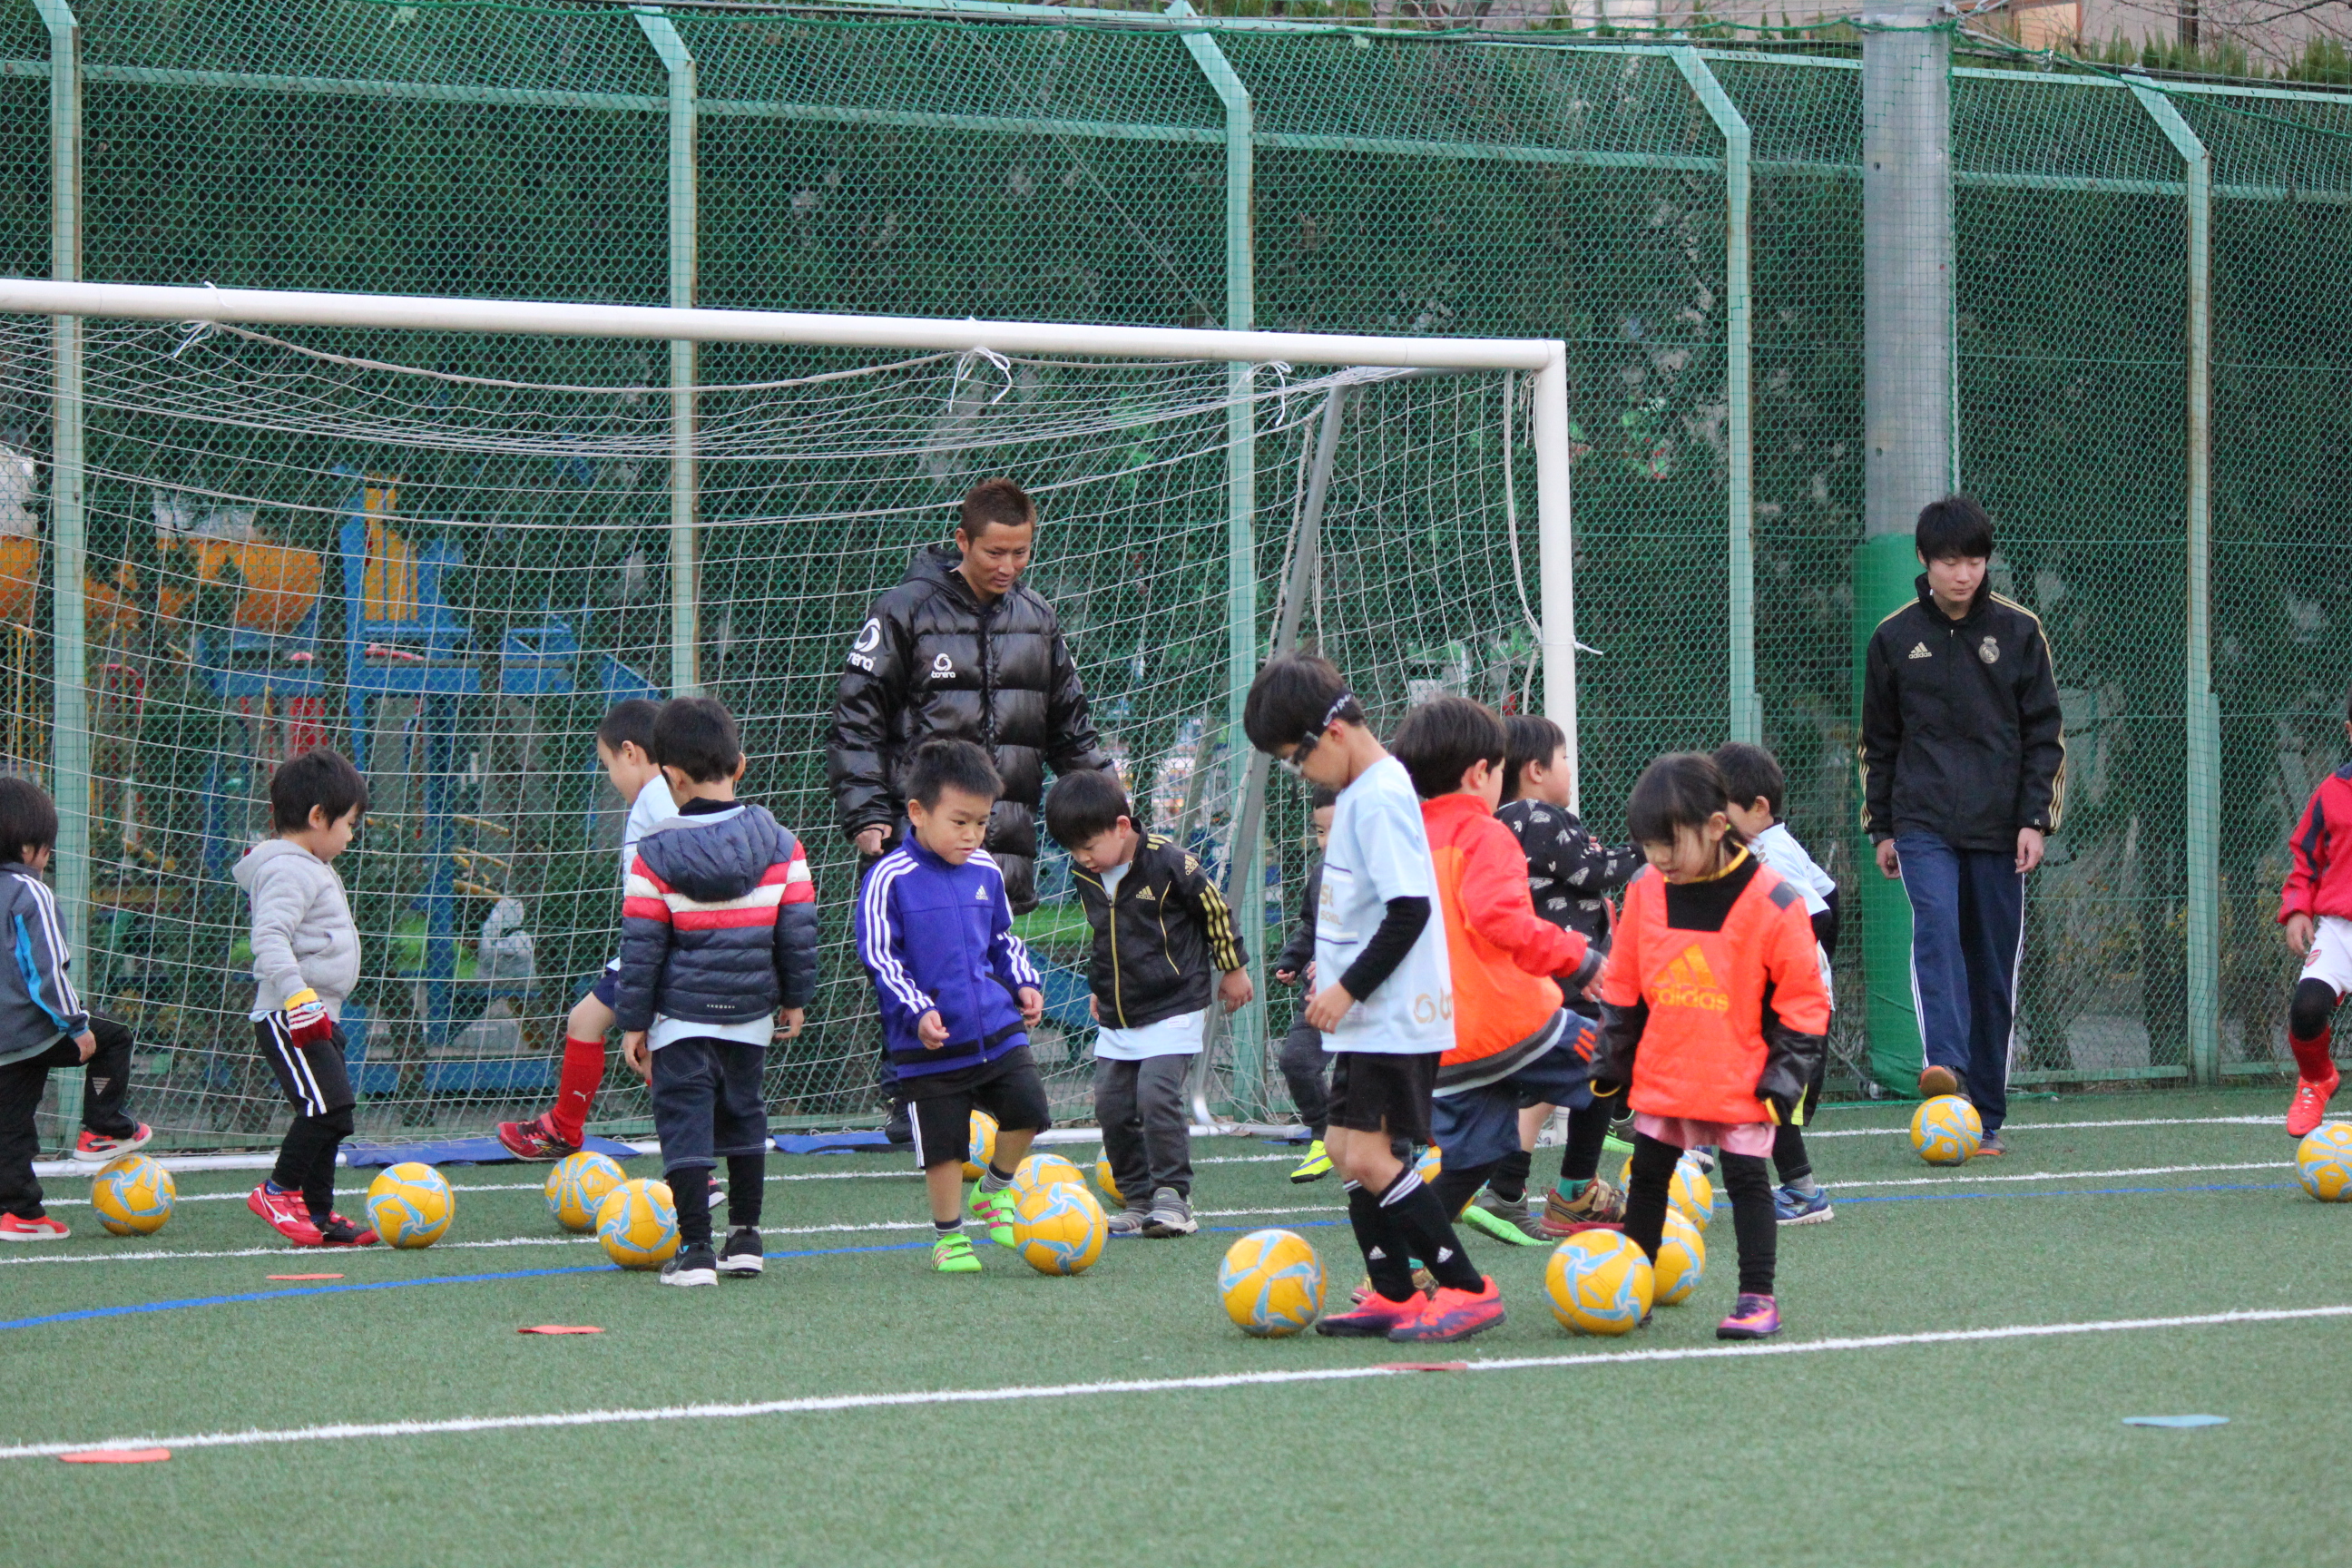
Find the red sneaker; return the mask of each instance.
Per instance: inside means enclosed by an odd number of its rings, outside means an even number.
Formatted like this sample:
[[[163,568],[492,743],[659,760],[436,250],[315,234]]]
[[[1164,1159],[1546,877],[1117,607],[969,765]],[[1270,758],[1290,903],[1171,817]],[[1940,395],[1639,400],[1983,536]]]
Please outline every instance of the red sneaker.
[[[99,1134],[84,1129],[79,1134],[71,1157],[78,1161],[102,1163],[144,1148],[152,1140],[153,1129],[142,1122],[131,1135],[120,1137]]]
[[[26,1242],[65,1239],[71,1233],[67,1226],[52,1217],[45,1216],[28,1220],[13,1215],[0,1215],[0,1242]]]
[[[2299,1079],[2286,1118],[2286,1131],[2289,1136],[2299,1140],[2315,1131],[2324,1118],[2328,1101],[2340,1084],[2342,1075],[2331,1066],[2328,1075],[2324,1080]]]
[[[1416,1320],[1426,1301],[1418,1292],[1402,1302],[1391,1301],[1374,1291],[1355,1305],[1349,1312],[1323,1316],[1315,1325],[1318,1333],[1332,1337],[1389,1338],[1398,1326]]]
[[[526,1122],[500,1122],[495,1130],[499,1143],[519,1159],[526,1161],[555,1161],[577,1152],[580,1146],[567,1142],[555,1132],[544,1114]]]
[[[316,1226],[322,1244],[331,1247],[365,1247],[378,1244],[380,1238],[375,1229],[360,1226],[339,1213],[331,1211],[328,1223]]]
[[[1475,1292],[1441,1286],[1413,1317],[1392,1327],[1386,1337],[1395,1342],[1446,1342],[1464,1339],[1505,1321],[1506,1316],[1498,1288],[1491,1277],[1482,1277],[1482,1289]]]
[[[318,1228],[309,1218],[299,1193],[271,1193],[266,1181],[251,1191],[247,1202],[248,1209],[296,1246],[313,1247],[323,1245],[323,1239]]]

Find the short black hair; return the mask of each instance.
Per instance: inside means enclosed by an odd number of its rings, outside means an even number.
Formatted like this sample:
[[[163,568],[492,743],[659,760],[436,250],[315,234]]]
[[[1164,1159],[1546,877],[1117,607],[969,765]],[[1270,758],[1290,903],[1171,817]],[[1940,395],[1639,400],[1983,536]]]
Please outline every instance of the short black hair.
[[[1626,821],[1629,833],[1638,843],[1673,843],[1681,828],[1699,829],[1717,813],[1727,813],[1729,798],[1723,773],[1710,756],[1695,752],[1663,755],[1653,761],[1638,778],[1627,801]],[[1729,837],[1738,839],[1736,828]]]
[[[1338,792],[1326,786],[1315,785],[1310,792],[1310,812],[1335,807],[1338,801]]]
[[[968,490],[960,506],[960,530],[975,541],[991,526],[1034,526],[1037,521],[1034,501],[1022,487],[1010,478],[993,478],[982,480]]]
[[[1244,704],[1244,731],[1255,748],[1269,753],[1320,734],[1334,719],[1362,725],[1365,712],[1332,663],[1318,655],[1295,653],[1274,658],[1261,668],[1251,687]]]
[[[1122,817],[1133,822],[1133,813],[1129,799],[1117,774],[1108,771],[1084,770],[1059,776],[1043,803],[1048,833],[1066,848],[1076,848],[1114,829]]]
[[[271,776],[269,787],[273,826],[281,833],[309,828],[313,807],[322,809],[330,824],[355,810],[363,817],[369,804],[369,793],[363,777],[350,761],[332,748],[317,746],[281,764]]]
[[[1915,533],[1916,549],[1922,561],[1929,561],[1964,557],[1987,558],[1993,552],[1994,541],[1992,522],[1981,504],[1967,495],[1953,494],[1928,504],[1919,512]]]
[[[1471,698],[1441,695],[1411,710],[1398,729],[1388,749],[1404,764],[1419,796],[1430,800],[1460,790],[1465,772],[1483,761],[1498,768],[1504,762],[1507,745],[1504,724],[1492,710]]]
[[[643,698],[631,698],[616,703],[606,711],[596,729],[596,739],[616,755],[624,745],[633,743],[650,760],[654,751],[654,736],[661,705]]]
[[[27,850],[37,851],[54,847],[58,830],[58,816],[53,801],[39,786],[25,777],[0,775],[0,857],[15,861]]]
[[[1002,781],[986,751],[971,742],[958,740],[932,740],[916,749],[907,778],[908,796],[929,811],[936,807],[943,791],[950,788],[992,801],[1002,795]]]
[[[1525,793],[1525,770],[1532,764],[1549,765],[1566,746],[1566,733],[1559,725],[1546,717],[1515,713],[1505,721],[1507,737],[1506,774],[1502,797],[1506,802],[1520,798]]]
[[[1758,745],[1734,742],[1720,747],[1713,753],[1713,760],[1723,777],[1729,800],[1744,809],[1759,798],[1765,800],[1776,822],[1783,816],[1786,784],[1785,773],[1770,752]]]
[[[676,767],[696,784],[730,779],[744,757],[736,720],[723,703],[708,697],[680,697],[663,703],[654,725],[652,760],[664,767]]]

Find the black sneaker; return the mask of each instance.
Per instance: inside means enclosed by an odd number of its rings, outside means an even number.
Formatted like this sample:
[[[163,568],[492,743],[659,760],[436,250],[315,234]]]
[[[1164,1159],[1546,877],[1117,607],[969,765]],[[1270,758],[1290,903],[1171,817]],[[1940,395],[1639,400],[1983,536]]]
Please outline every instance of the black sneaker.
[[[660,1271],[659,1283],[679,1287],[715,1286],[718,1282],[717,1259],[711,1248],[705,1245],[685,1249],[664,1264]]]
[[[758,1231],[749,1226],[734,1229],[729,1234],[718,1256],[718,1269],[720,1274],[731,1278],[755,1278],[761,1274],[763,1267],[763,1245]]]

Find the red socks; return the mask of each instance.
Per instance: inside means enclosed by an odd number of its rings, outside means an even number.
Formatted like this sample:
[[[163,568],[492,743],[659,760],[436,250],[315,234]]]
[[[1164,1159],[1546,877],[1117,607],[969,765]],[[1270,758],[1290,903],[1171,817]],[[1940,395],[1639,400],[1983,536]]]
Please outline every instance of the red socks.
[[[566,1037],[556,1101],[547,1115],[548,1125],[567,1142],[578,1147],[584,1140],[584,1124],[604,1075],[607,1055],[603,1038],[586,1039]]]
[[[2295,1060],[2300,1079],[2308,1082],[2325,1082],[2335,1070],[2331,1058],[2332,1030],[2324,1026],[2315,1038],[2300,1038],[2290,1033],[2289,1043]]]

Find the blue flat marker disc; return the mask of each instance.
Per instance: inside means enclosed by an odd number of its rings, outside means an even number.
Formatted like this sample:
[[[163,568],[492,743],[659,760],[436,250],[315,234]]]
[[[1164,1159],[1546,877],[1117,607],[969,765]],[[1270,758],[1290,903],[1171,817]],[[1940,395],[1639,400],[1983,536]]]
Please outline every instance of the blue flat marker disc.
[[[2197,1428],[2228,1424],[2229,1418],[2211,1415],[2151,1415],[2123,1418],[2123,1424],[2138,1426],[2166,1428]]]

